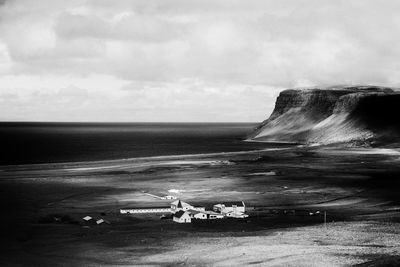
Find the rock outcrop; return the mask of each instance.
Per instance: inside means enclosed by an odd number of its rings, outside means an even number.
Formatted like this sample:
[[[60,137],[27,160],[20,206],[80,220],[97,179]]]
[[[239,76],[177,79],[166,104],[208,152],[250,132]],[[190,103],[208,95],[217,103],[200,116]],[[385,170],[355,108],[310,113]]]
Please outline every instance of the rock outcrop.
[[[313,143],[327,144],[340,142],[368,141],[394,138],[400,131],[400,121],[398,117],[400,113],[400,93],[390,88],[371,86],[337,86],[326,88],[300,89],[290,89],[281,92],[276,101],[275,109],[269,118],[260,124],[249,138],[250,140],[277,142]]]

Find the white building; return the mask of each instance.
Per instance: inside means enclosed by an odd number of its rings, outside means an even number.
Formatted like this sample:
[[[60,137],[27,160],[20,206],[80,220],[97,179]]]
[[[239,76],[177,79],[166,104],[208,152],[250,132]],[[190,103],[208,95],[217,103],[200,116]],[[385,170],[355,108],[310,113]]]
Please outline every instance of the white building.
[[[180,200],[177,200],[171,203],[171,209],[170,209],[172,213],[174,213],[181,210],[186,211],[191,209],[194,210],[203,211],[206,209],[203,207],[195,207],[187,203]]]
[[[181,210],[177,212],[173,215],[173,221],[179,223],[191,223],[191,218],[189,213],[185,211]]]
[[[93,219],[91,216],[86,216],[81,219],[85,220],[87,222]]]
[[[225,213],[232,212],[237,214],[238,213],[244,213],[245,211],[245,205],[243,201],[239,201],[235,202],[228,202],[214,205],[213,208],[214,211],[220,213]]]
[[[135,214],[152,213],[169,213],[171,212],[171,208],[167,207],[139,207],[135,208],[121,208],[120,211],[121,214]]]
[[[200,211],[191,209],[187,211],[192,219],[207,219],[207,213],[204,211]]]
[[[211,211],[205,211],[205,212],[207,215],[207,219],[223,219],[224,217],[224,215],[220,213],[218,213]]]
[[[174,213],[182,210],[185,211],[193,208],[194,207],[189,204],[180,200],[177,200],[171,203],[171,212]]]

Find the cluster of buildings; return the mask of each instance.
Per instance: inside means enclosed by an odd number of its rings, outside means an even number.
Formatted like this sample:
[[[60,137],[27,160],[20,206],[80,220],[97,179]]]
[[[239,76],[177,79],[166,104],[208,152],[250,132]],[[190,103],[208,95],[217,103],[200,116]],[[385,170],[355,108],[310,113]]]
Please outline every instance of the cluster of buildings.
[[[191,223],[191,219],[222,219],[227,217],[238,218],[244,218],[249,216],[245,212],[245,205],[243,201],[237,202],[227,202],[222,204],[218,204],[214,205],[212,211],[205,210],[205,207],[195,207],[187,203],[180,200],[178,200],[171,203],[171,211],[173,214],[173,221],[179,223]]]
[[[191,204],[184,202],[180,200],[176,200],[170,204],[170,207],[146,207],[128,208],[124,208],[120,209],[120,214],[133,214],[156,213],[162,213],[169,212],[173,214],[173,221],[179,223],[190,223],[194,219],[206,220],[209,219],[221,219],[229,217],[232,218],[245,218],[249,216],[245,212],[245,205],[243,201],[233,202],[227,202],[219,204],[214,205],[212,210],[206,210],[205,207],[192,206]]]

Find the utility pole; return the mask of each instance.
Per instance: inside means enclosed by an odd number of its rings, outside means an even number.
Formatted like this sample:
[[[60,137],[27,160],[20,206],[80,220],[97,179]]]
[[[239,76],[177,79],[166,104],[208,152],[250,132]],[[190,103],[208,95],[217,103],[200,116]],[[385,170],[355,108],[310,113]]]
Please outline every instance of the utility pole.
[[[325,229],[327,228],[326,221],[326,217],[327,219],[326,215],[326,211],[324,211],[324,223]]]

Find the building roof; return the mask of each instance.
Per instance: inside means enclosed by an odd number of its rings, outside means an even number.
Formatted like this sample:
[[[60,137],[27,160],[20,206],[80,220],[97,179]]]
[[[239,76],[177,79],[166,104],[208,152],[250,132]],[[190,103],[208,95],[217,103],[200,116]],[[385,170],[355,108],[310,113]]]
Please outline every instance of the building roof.
[[[179,208],[183,208],[182,205],[181,201],[179,199],[177,207]]]
[[[181,210],[177,212],[174,214],[174,217],[179,218],[181,218],[186,212]]]
[[[128,207],[120,208],[121,210],[125,210],[140,209],[170,209],[170,207],[168,206],[149,206],[147,207]]]

